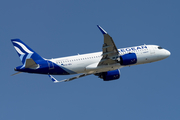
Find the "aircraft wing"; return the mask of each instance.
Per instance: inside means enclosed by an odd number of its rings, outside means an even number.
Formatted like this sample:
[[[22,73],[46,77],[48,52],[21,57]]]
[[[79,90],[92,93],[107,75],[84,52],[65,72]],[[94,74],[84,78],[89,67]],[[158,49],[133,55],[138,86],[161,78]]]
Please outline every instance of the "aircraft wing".
[[[66,79],[59,81],[52,76],[53,75],[48,75],[54,83],[63,82],[67,82],[75,79],[89,75],[92,75],[90,74],[82,74],[68,79]]]
[[[103,65],[107,65],[114,64],[118,62],[116,58],[119,54],[118,50],[111,36],[102,28],[98,25],[96,26],[99,28],[102,33],[104,37],[104,43],[102,49],[103,53],[102,54],[102,58],[98,65],[99,66]]]

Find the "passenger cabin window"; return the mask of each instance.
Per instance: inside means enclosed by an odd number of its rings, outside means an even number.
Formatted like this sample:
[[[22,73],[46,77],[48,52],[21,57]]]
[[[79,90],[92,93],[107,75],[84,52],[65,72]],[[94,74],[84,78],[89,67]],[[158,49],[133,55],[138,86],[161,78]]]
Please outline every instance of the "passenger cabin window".
[[[158,49],[163,49],[163,48],[159,46]]]

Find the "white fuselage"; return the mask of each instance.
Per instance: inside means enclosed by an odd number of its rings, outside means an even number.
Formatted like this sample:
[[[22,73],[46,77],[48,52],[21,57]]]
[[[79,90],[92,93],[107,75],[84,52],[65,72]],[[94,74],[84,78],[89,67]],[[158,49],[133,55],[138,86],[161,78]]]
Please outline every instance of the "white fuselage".
[[[94,52],[96,53],[92,53],[79,55],[72,56],[59,58],[49,60],[66,70],[71,74],[84,73],[92,74],[102,72],[104,72],[121,68],[127,66],[132,66],[130,65],[122,65],[118,63],[111,65],[98,66],[98,63],[101,61],[102,57],[102,52]],[[145,63],[149,63],[161,60],[167,58],[170,54],[170,52],[156,45],[143,45],[141,46],[130,47],[126,48],[118,49],[119,53],[120,56],[130,53],[135,53],[137,57],[137,63],[132,65],[144,64]]]

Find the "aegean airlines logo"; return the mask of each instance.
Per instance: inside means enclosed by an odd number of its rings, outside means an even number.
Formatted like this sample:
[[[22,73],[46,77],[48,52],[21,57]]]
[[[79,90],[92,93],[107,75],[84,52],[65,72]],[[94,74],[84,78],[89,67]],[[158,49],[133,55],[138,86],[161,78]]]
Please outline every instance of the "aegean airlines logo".
[[[17,44],[15,44],[14,43],[14,47],[19,55],[20,59],[23,63],[24,64],[25,63],[25,59],[30,58],[32,56],[33,52],[28,49],[25,45],[19,42],[15,41],[12,42]],[[15,45],[18,44],[20,46]]]
[[[147,46],[137,46],[139,47],[134,47],[121,49],[117,50],[120,52],[127,52],[134,51],[138,50],[147,49]]]
[[[19,47],[20,45],[22,49],[27,53],[33,53],[33,52],[29,50],[26,46],[19,42],[15,41],[12,41],[15,43],[19,45]],[[20,50],[20,49],[15,46],[14,46],[18,53],[21,54],[26,54],[24,53]]]

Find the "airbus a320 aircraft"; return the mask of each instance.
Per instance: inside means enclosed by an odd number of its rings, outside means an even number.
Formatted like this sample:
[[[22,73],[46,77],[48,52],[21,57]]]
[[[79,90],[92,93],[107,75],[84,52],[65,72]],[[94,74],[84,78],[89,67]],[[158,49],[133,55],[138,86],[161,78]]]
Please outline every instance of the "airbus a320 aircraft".
[[[102,33],[104,37],[104,42],[102,48],[102,52],[98,52],[86,54],[72,56],[64,57],[53,59],[46,59],[42,57],[38,54],[32,49],[19,39],[13,39],[11,40],[14,46],[14,47],[18,54],[23,65],[19,66],[15,68],[15,71],[19,71],[16,73],[12,75],[14,75],[23,72],[30,73],[45,74],[49,75],[49,76],[54,83],[61,82],[65,82],[73,80],[82,77],[93,74],[97,76],[105,81],[109,81],[119,79],[120,77],[120,70],[118,69],[128,66],[136,65],[154,62],[157,61],[164,59],[170,56],[170,52],[167,50],[162,48],[162,47],[155,45],[143,45],[137,46],[118,49],[117,48],[112,38],[104,29],[99,26],[97,26],[100,30]],[[59,81],[55,79],[52,75],[70,75],[72,74],[80,74],[80,75],[67,79]]]

